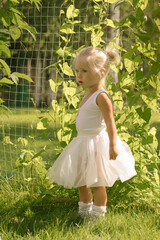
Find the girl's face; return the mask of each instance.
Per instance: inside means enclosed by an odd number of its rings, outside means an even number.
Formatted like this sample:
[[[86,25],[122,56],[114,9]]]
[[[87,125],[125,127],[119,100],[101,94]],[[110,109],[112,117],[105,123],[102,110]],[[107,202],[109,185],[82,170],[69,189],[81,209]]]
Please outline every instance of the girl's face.
[[[94,87],[98,86],[99,82],[100,82],[100,78],[97,72],[93,70],[91,70],[85,58],[83,57],[78,57],[76,60],[75,64],[76,80],[80,86],[81,85],[83,88],[87,88],[90,89]]]

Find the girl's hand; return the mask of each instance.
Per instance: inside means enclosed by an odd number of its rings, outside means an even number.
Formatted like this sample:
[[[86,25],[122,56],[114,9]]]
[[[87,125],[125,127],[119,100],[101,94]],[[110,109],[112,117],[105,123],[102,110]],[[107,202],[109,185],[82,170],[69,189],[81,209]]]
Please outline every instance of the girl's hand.
[[[111,160],[115,160],[119,153],[116,147],[110,147],[109,154],[109,159]]]

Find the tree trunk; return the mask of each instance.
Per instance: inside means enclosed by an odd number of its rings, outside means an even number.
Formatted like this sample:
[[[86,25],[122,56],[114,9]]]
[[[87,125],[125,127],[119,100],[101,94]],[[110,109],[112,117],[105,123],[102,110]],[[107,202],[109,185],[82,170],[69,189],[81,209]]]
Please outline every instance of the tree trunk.
[[[41,102],[42,90],[41,92],[42,88],[42,82],[41,75],[42,65],[40,56],[40,52],[38,52],[36,60],[36,67],[35,82],[34,97],[34,101],[36,105],[36,107],[40,107],[41,106]]]
[[[115,30],[115,28],[109,27],[108,32],[108,38],[110,42],[115,42],[118,46],[120,43],[119,36],[120,30],[118,29],[119,30]],[[120,6],[117,6],[115,10],[115,7],[116,3],[112,4],[110,4],[110,9],[109,11],[110,15],[110,19],[113,20],[117,21],[118,23],[120,20]],[[112,71],[111,72],[111,73],[115,83],[119,82],[118,81],[118,74]]]

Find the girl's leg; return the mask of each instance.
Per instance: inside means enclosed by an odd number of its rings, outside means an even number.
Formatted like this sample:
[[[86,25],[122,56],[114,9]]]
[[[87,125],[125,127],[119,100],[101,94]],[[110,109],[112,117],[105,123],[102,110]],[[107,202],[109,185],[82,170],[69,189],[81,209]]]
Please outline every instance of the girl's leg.
[[[93,188],[94,194],[94,205],[99,206],[106,206],[107,202],[107,193],[105,187],[101,186],[99,187],[95,187]]]
[[[92,204],[93,206],[92,197],[93,199],[91,189],[86,187],[87,186],[83,186],[78,188],[79,190],[79,196],[80,200],[78,204],[79,205],[79,209],[78,212],[80,216],[85,217],[85,216],[90,214],[92,210]]]
[[[107,199],[107,195],[105,187],[94,187],[94,205],[93,205],[91,214],[93,218],[94,217],[105,216],[106,210]]]
[[[79,190],[79,196],[80,202],[87,203],[91,203],[93,198],[92,194],[91,189],[86,187],[87,186],[83,186],[78,188]]]

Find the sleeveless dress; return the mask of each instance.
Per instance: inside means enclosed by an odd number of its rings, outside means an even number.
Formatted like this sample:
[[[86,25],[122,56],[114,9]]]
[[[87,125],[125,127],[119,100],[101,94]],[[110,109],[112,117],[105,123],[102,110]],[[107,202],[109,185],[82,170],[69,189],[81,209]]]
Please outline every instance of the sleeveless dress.
[[[123,182],[131,178],[137,174],[135,170],[135,162],[132,154],[128,144],[123,141],[117,136],[117,147],[119,154],[115,160],[109,160],[109,138],[107,133],[105,129],[106,127],[101,111],[96,103],[96,99],[99,93],[104,92],[108,95],[107,91],[100,89],[93,93],[79,109],[76,120],[76,127],[78,134],[68,145],[59,156],[52,166],[47,174],[47,176],[51,181],[63,186],[66,188],[78,187],[86,185],[88,187],[105,186],[112,187],[116,180],[120,180]]]

